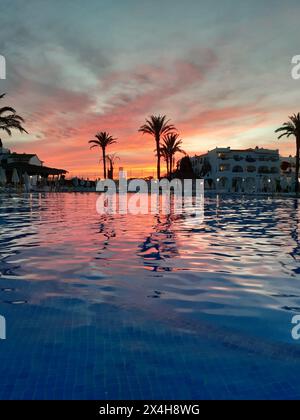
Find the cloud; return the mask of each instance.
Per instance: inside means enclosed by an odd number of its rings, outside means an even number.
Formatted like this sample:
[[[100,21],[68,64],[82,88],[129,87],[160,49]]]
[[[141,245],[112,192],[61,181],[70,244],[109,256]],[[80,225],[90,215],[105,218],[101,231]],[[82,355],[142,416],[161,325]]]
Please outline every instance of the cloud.
[[[153,154],[153,140],[136,132],[146,117],[153,113],[166,113],[178,127],[185,142],[185,149],[190,153],[203,151],[214,146],[249,146],[259,144],[278,145],[273,130],[298,108],[298,86],[290,79],[289,52],[297,53],[297,40],[292,30],[298,28],[297,5],[294,1],[289,2],[290,7],[284,11],[274,6],[272,10],[257,2],[244,8],[236,1],[204,3],[199,9],[199,2],[192,1],[189,8],[176,1],[164,2],[158,15],[150,4],[131,0],[130,13],[128,2],[91,1],[87,6],[81,1],[65,1],[62,14],[58,2],[41,3],[33,0],[26,2],[14,0],[14,9],[6,8],[7,12],[0,17],[0,52],[7,56],[9,78],[1,87],[10,94],[7,99],[26,119],[26,127],[30,132],[29,136],[17,135],[4,141],[18,151],[37,152],[49,165],[63,167],[73,172],[94,174],[99,172],[99,159],[95,152],[88,149],[87,141],[99,130],[106,130],[118,137],[118,144],[111,150],[119,152],[122,166],[151,169],[155,166]],[[280,144],[282,153],[293,151],[293,141]],[[281,26],[287,27],[284,35]]]

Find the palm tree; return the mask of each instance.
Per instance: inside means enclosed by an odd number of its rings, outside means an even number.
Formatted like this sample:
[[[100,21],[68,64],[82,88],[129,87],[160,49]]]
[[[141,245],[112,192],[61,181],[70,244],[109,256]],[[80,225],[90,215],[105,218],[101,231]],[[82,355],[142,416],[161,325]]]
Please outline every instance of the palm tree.
[[[21,116],[17,115],[16,111],[14,108],[6,106],[7,107],[4,107],[0,108],[0,129],[3,130],[10,136],[12,135],[12,129],[16,129],[20,131],[21,133],[23,132],[27,133],[27,131],[23,128],[22,124],[24,120]],[[0,94],[0,99],[4,98],[6,94]]]
[[[296,139],[296,160],[295,183],[295,189],[296,195],[299,191],[299,169],[300,147],[300,113],[296,114],[294,114],[288,118],[291,121],[286,122],[279,128],[274,132],[278,133],[281,132],[280,136],[277,138],[280,139],[285,136],[288,138],[293,135]]]
[[[156,116],[152,114],[147,120],[146,118],[146,123],[140,127],[139,132],[142,132],[144,134],[148,134],[153,136],[155,140],[156,144],[157,166],[157,178],[160,179],[160,175],[161,169],[160,165],[161,155],[161,147],[160,142],[162,136],[167,134],[177,129],[173,125],[168,122],[170,122],[165,115],[160,115]]]
[[[170,173],[170,167],[169,163],[170,163],[169,159],[169,155],[167,147],[164,144],[161,148],[161,155],[164,159],[166,163],[167,169],[167,177],[169,177]]]
[[[113,138],[108,132],[99,132],[95,135],[96,139],[97,140],[90,140],[89,143],[93,145],[89,148],[91,149],[96,147],[100,147],[102,150],[102,154],[104,179],[108,178],[107,177],[106,162],[107,157],[106,156],[106,148],[111,145],[115,144],[117,139]]]
[[[182,141],[177,133],[169,133],[164,136],[163,141],[163,145],[161,149],[161,152],[166,161],[167,165],[168,178],[172,174],[174,165],[174,158],[176,153],[181,153],[185,154],[185,151],[181,149]]]
[[[109,154],[111,155],[107,155],[106,158],[108,162],[109,166],[108,173],[108,178],[110,179],[114,179],[114,167],[117,160],[121,160],[120,159],[116,154]]]

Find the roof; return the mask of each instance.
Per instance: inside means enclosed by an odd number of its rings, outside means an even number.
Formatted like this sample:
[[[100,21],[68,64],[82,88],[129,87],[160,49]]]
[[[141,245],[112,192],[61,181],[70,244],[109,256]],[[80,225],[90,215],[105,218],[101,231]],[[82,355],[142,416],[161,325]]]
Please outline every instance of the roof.
[[[211,151],[215,151],[219,153],[243,153],[247,152],[262,153],[270,153],[274,154],[275,153],[279,153],[279,150],[277,149],[268,149],[256,147],[256,148],[237,149],[232,149],[229,147],[227,148],[216,148]]]
[[[8,159],[12,159],[16,161],[25,162],[29,161],[32,158],[38,155],[34,154],[25,154],[27,153],[21,154],[16,153],[12,153],[7,156]]]
[[[16,169],[20,172],[23,173],[27,172],[28,175],[40,175],[44,176],[51,175],[57,175],[66,174],[67,172],[66,170],[62,169],[52,168],[43,166],[33,165],[27,163],[21,162],[13,162],[15,163],[2,164],[2,167],[7,170],[12,170]]]

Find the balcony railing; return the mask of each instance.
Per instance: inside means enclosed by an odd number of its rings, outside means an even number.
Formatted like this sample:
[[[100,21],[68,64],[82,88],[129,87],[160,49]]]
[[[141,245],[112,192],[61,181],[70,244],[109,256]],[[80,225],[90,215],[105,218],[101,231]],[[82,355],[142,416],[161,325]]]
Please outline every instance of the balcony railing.
[[[261,167],[258,169],[258,173],[263,174],[279,174],[279,169],[277,168],[273,168]]]
[[[232,171],[234,173],[240,173],[244,172],[243,168],[240,166],[235,166]]]

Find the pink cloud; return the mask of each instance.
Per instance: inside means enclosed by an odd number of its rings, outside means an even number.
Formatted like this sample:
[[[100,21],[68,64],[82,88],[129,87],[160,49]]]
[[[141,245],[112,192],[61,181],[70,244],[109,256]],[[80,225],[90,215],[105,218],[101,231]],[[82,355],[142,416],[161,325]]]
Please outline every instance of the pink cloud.
[[[93,91],[80,92],[25,80],[18,88],[14,96],[19,112],[24,114],[27,121],[26,126],[31,134],[27,141],[14,147],[19,152],[36,152],[48,165],[65,168],[72,173],[94,175],[99,174],[99,153],[89,150],[88,142],[97,131],[106,130],[118,138],[118,144],[111,147],[111,152],[117,152],[121,158],[120,165],[130,168],[145,168],[146,172],[151,172],[155,166],[153,149],[155,144],[152,139],[137,132],[139,127],[150,113],[166,113],[178,127],[182,137],[200,137],[198,141],[188,147],[190,152],[205,151],[207,148],[203,140],[207,136],[221,133],[227,140],[246,129],[257,127],[266,123],[274,111],[263,111],[254,103],[243,105],[226,105],[226,93],[215,94],[215,104],[202,102],[202,98],[197,99],[184,96],[185,92],[197,88],[205,87],[206,80],[219,61],[212,51],[206,49],[202,54],[202,61],[197,62],[197,51],[191,60],[162,61],[155,65],[141,65],[134,69],[111,73],[99,81],[97,88]],[[199,104],[208,109],[199,111]],[[31,103],[28,110],[26,104]]]

